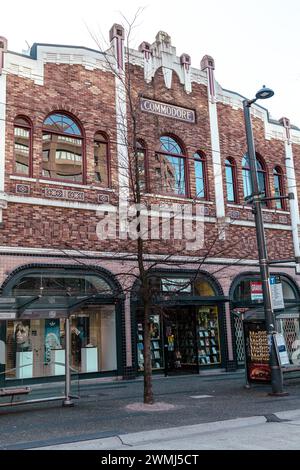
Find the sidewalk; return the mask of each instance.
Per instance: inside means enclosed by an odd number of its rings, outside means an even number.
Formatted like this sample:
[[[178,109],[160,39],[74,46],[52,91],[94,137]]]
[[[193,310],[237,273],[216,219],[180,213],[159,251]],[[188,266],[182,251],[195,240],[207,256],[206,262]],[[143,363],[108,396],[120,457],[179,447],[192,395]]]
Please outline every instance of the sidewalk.
[[[167,377],[154,377],[153,387],[156,404],[161,403],[160,408],[150,412],[141,407],[143,396],[143,380],[123,381],[103,381],[93,380],[85,383],[81,382],[79,391],[80,399],[76,400],[74,408],[63,408],[60,402],[21,405],[14,407],[0,408],[0,449],[22,449],[50,447],[62,444],[88,442],[90,446],[93,441],[109,442],[109,446],[121,443],[120,436],[125,443],[127,438],[137,435],[136,445],[140,446],[140,439],[146,439],[147,445],[156,447],[159,443],[153,441],[151,432],[161,436],[162,445],[189,445],[188,442],[177,443],[179,437],[190,428],[201,436],[201,443],[205,443],[204,437],[207,433],[207,446],[214,442],[214,431],[210,431],[210,423],[219,423],[226,439],[226,427],[232,420],[238,436],[241,423],[246,430],[250,420],[257,419],[262,421],[251,421],[250,431],[254,425],[272,428],[273,424],[265,424],[265,415],[300,410],[300,379],[291,380],[287,382],[285,387],[290,396],[281,398],[268,396],[270,385],[253,386],[249,391],[244,388],[244,377],[242,371],[234,373],[202,376],[194,375]],[[36,398],[63,394],[64,383],[51,385],[51,387],[35,386],[29,398]],[[174,443],[162,439],[167,435],[169,440],[174,438]],[[279,429],[277,422],[274,429]],[[77,389],[72,391],[77,395]]]
[[[133,450],[300,450],[300,410],[281,412],[268,418],[273,419],[279,418],[287,421],[279,422],[268,422],[265,417],[254,417],[208,423],[198,425],[164,429],[116,436],[109,438],[77,442],[41,448],[37,450],[96,450],[100,451],[107,450],[115,451],[120,450],[124,451]]]

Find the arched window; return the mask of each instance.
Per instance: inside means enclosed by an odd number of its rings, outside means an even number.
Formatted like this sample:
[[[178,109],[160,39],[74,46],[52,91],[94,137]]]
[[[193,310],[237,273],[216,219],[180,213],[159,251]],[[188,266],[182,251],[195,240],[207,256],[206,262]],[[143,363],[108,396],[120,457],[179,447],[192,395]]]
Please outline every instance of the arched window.
[[[199,152],[194,154],[194,165],[195,177],[196,193],[196,197],[206,199],[207,195],[207,191],[206,186],[207,188],[206,166],[206,161],[205,157],[202,152]]]
[[[185,195],[187,191],[186,184],[186,167],[185,156],[182,149],[175,139],[169,136],[162,136],[160,139],[160,147],[155,157],[154,176],[154,186],[157,192],[168,194]]]
[[[227,198],[227,202],[237,202],[236,173],[236,167],[235,163],[233,159],[226,159],[225,162],[225,168],[226,184]]]
[[[96,132],[94,139],[94,159],[95,177],[95,181],[102,184],[103,186],[108,187],[109,185],[109,173],[108,150],[108,141],[106,136],[100,132]]]
[[[250,165],[249,157],[246,153],[243,158],[242,165],[243,184],[244,192],[244,198],[251,196],[252,192]],[[258,184],[260,192],[266,197],[267,193],[266,176],[266,172],[265,167],[260,157],[256,156],[256,164],[258,179]],[[266,203],[262,202],[263,205],[266,205]]]
[[[15,173],[26,176],[32,176],[31,172],[32,162],[32,127],[30,121],[23,117],[16,117],[14,124],[14,151]]]
[[[273,171],[274,183],[274,187],[275,197],[285,196],[284,195],[283,174],[281,167],[275,167]],[[279,199],[275,201],[275,205],[277,209],[284,209],[285,207],[284,200]]]
[[[83,182],[83,138],[82,133],[78,125],[73,119],[66,115],[61,113],[53,113],[44,120],[43,133],[43,154],[42,173],[44,177],[59,180],[71,181],[81,183]]]
[[[146,150],[144,142],[140,141],[137,141],[136,148],[136,154],[139,173],[139,186],[141,191],[145,191],[147,186],[146,181]]]

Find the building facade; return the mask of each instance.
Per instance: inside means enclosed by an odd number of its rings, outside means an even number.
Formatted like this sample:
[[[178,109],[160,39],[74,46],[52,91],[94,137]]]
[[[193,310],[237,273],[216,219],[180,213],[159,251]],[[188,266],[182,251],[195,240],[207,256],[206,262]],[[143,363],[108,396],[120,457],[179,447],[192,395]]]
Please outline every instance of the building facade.
[[[145,244],[145,260],[154,267],[151,272],[157,300],[151,319],[152,369],[162,373],[200,373],[208,368],[235,370],[244,360],[240,313],[245,309],[258,308],[261,300],[254,216],[245,199],[251,192],[250,173],[244,125],[242,95],[222,88],[215,79],[215,65],[212,57],[204,56],[198,69],[192,67],[187,53],[178,57],[168,34],[159,32],[153,45],[143,42],[138,50],[124,50],[124,28],[115,24],[110,31],[111,48],[103,53],[82,47],[35,44],[27,55],[8,51],[6,38],[0,38],[0,323],[0,384],[7,382],[57,379],[64,371],[64,328],[66,315],[71,315],[71,366],[84,376],[134,377],[143,370],[143,326],[137,274],[136,243],[129,235],[120,237],[122,221],[111,218],[125,201],[131,201],[129,162],[133,135],[132,105],[134,110],[143,206],[155,206],[158,225],[173,218],[174,210],[199,210],[204,237],[201,246],[190,249],[171,223],[171,235],[153,231]],[[285,306],[278,314],[278,326],[285,333],[291,359],[297,355],[299,335],[299,296],[298,267],[288,259],[299,256],[298,175],[300,171],[300,131],[285,118],[277,122],[270,118],[267,110],[255,104],[251,106],[260,190],[268,197],[293,194],[293,199],[267,202],[263,210],[269,258],[288,261],[271,267],[271,274],[280,278]],[[100,236],[104,216],[109,220],[109,236]]]

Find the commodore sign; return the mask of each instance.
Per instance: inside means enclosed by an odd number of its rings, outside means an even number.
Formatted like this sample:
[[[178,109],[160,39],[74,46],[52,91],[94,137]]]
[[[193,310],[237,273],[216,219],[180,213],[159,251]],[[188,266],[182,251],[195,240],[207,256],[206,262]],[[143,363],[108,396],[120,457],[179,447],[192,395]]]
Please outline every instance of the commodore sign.
[[[180,107],[165,103],[159,102],[145,98],[141,98],[141,110],[150,113],[179,120],[190,123],[195,123],[196,120],[195,111],[190,109]]]

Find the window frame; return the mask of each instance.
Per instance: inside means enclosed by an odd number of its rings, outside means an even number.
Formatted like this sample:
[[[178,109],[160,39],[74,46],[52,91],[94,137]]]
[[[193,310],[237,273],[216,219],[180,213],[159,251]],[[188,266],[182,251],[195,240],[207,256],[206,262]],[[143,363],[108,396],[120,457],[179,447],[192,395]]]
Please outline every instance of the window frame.
[[[171,134],[162,134],[159,139],[160,146],[159,150],[155,151],[155,157],[159,155],[169,156],[175,158],[183,160],[184,175],[185,191],[182,195],[175,192],[159,191],[155,188],[155,193],[161,195],[172,197],[183,198],[188,198],[190,193],[189,176],[189,172],[187,162],[187,157],[186,153],[185,148],[180,139],[175,136]],[[161,139],[165,137],[173,139],[180,149],[182,153],[177,153],[167,152],[161,149],[163,144]],[[152,188],[154,189],[154,185],[152,181],[151,184]]]
[[[208,186],[207,165],[207,159],[205,154],[201,151],[198,151],[193,154],[193,161],[195,180],[195,198],[198,200],[208,200],[208,193],[209,195]],[[196,160],[197,161],[202,163],[203,184],[204,194],[204,196],[200,198],[197,194],[197,179],[200,179],[196,177],[195,164]]]
[[[267,169],[266,165],[262,157],[257,153],[255,154],[256,158],[256,167],[258,175],[258,186],[259,184],[259,174],[263,174],[264,183],[265,191],[265,197],[268,198],[270,194],[269,187],[269,181]],[[249,172],[250,178],[250,183],[251,181],[251,174],[249,158],[250,158],[246,152],[243,156],[243,161],[245,157],[246,160],[248,160],[249,166],[244,166],[242,161],[243,188],[243,191],[244,199],[245,201],[244,180],[244,176],[243,172],[245,171]],[[265,201],[264,204],[265,204],[265,208],[270,208],[270,201]],[[261,168],[257,168],[257,163],[259,164]]]
[[[104,132],[100,130],[98,130],[94,133],[93,144],[93,158],[94,168],[93,183],[98,187],[110,189],[111,187],[111,161],[110,144],[110,140],[108,135]],[[95,151],[94,153],[95,146],[95,142],[98,142],[106,145],[106,159],[107,181],[107,186],[102,183],[96,180],[95,175],[96,174],[95,169]],[[95,138],[97,134],[101,135],[103,140],[99,140]]]
[[[225,160],[225,174],[226,194],[226,200],[227,204],[238,204],[239,202],[238,192],[237,190],[238,186],[237,175],[237,168],[235,160],[231,157],[227,157]],[[232,180],[233,194],[234,200],[229,202],[228,198],[227,181],[227,177],[226,168],[230,168],[231,170]]]
[[[280,166],[276,165],[273,169],[273,178],[274,196],[276,197],[275,177],[278,177],[279,189],[279,196],[283,196],[285,195],[284,174],[282,169]],[[286,200],[285,199],[281,199],[277,201],[276,200],[274,201],[275,209],[278,210],[287,210]],[[277,207],[277,202],[281,203],[281,207]]]
[[[52,178],[48,176],[43,176],[41,173],[40,179],[51,181],[60,182],[71,186],[76,185],[87,185],[86,170],[86,139],[84,130],[81,124],[77,118],[71,114],[63,110],[56,110],[47,114],[43,121],[42,132],[42,136],[45,134],[51,134],[59,136],[66,136],[72,138],[77,139],[82,141],[82,181],[73,181],[63,178]],[[64,134],[60,132],[53,130],[48,130],[45,126],[45,122],[50,116],[60,114],[65,116],[72,120],[77,126],[81,132],[80,136],[76,134]],[[43,166],[40,171],[43,172]],[[43,153],[43,147],[42,149],[42,155]]]
[[[145,186],[144,191],[142,188],[141,191],[143,193],[148,193],[150,186],[149,176],[148,159],[148,150],[145,141],[142,139],[138,138],[136,142],[136,152],[143,152],[144,156],[144,174]]]
[[[13,160],[14,164],[13,173],[14,175],[19,176],[26,178],[33,178],[33,127],[32,122],[27,116],[19,114],[15,117],[13,125]],[[15,140],[15,129],[18,128],[23,129],[29,131],[29,145],[28,168],[28,175],[17,171],[16,166]],[[28,125],[26,126],[17,124],[18,119],[24,120]]]

